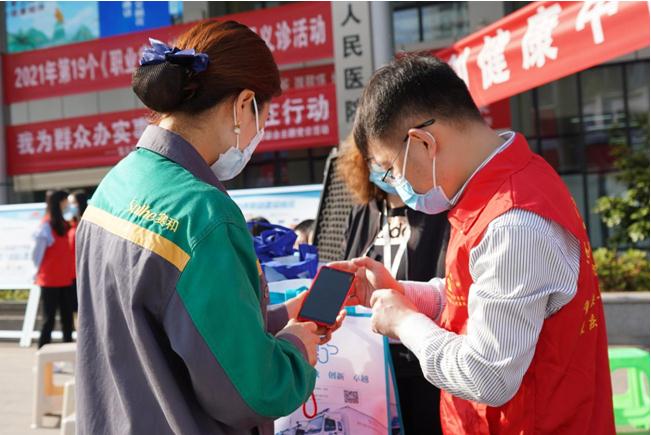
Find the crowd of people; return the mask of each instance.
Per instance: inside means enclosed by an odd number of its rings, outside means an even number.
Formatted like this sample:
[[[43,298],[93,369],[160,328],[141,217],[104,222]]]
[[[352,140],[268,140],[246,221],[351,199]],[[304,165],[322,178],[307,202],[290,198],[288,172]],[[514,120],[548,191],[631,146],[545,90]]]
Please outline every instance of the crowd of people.
[[[262,217],[249,226],[221,184],[242,172],[264,134],[271,99],[281,93],[279,70],[266,43],[245,25],[230,21],[198,23],[180,36],[175,49],[153,39],[133,77],[133,92],[157,115],[132,152],[105,176],[79,222],[86,200],[55,191],[47,197],[47,215],[38,233],[35,254],[46,319],[39,345],[48,343],[57,308],[61,314],[65,341],[71,340],[75,281],[80,311],[76,369],[77,433],[270,434],[275,419],[299,408],[315,390],[317,351],[345,322],[343,312],[330,330],[296,318],[305,293],[278,305],[269,305],[268,287],[250,238],[266,228]],[[486,126],[466,86],[447,64],[430,55],[405,55],[374,72],[359,101],[352,135],[341,147],[339,169],[357,203],[349,216],[341,260],[329,265],[357,276],[346,304],[371,307],[373,331],[392,339],[392,351],[406,434],[567,433],[614,434],[612,399],[603,312],[588,239],[580,216],[566,187],[553,169],[531,151],[524,137],[514,132],[499,133]],[[297,244],[311,243],[312,221],[296,226]],[[586,315],[601,327],[585,328]]]

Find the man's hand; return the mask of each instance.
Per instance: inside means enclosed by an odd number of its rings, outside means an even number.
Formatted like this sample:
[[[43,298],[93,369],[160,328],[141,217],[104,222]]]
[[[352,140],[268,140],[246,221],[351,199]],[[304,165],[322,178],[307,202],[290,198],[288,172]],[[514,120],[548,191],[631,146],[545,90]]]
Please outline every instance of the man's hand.
[[[291,318],[286,327],[281,330],[278,334],[286,333],[290,334],[298,338],[303,344],[307,353],[309,363],[313,366],[315,366],[317,361],[317,346],[320,344],[321,336],[318,332],[316,323],[310,322],[299,322]]]
[[[374,291],[378,289],[391,289],[402,294],[404,290],[401,284],[393,278],[391,274],[382,263],[371,259],[367,257],[362,257],[347,261],[334,262],[327,265],[330,267],[350,272],[356,275],[352,290],[345,305],[362,305],[367,307],[371,307],[371,297]]]
[[[371,322],[373,331],[391,338],[399,338],[397,333],[399,325],[410,315],[418,312],[417,308],[404,294],[388,289],[382,289],[374,292],[371,298],[372,312]]]

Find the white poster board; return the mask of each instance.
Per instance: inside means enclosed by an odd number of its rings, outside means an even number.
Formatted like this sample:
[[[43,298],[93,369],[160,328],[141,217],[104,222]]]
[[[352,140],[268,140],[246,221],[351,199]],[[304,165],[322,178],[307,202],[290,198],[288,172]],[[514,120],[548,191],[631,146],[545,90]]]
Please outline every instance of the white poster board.
[[[264,217],[271,223],[291,227],[307,219],[316,219],[318,208],[323,186],[319,184],[313,185],[231,190],[227,192],[241,209],[246,220],[256,217]]]
[[[31,253],[34,242],[32,237],[43,219],[46,206],[42,203],[34,203],[32,204],[0,205],[0,284],[3,288],[28,289],[33,283],[33,279],[36,272],[31,257]]]
[[[33,235],[42,221],[45,211],[45,203],[30,203],[32,204],[0,205],[0,290],[30,289],[30,293],[23,322],[22,332],[10,331],[0,331],[0,338],[20,338],[20,345],[24,347],[30,345],[37,313],[40,294],[40,289],[34,285],[34,276],[36,271],[31,258],[31,254],[34,242]]]
[[[327,344],[319,347],[317,369],[318,373],[316,386],[314,392],[318,409],[317,415],[310,419],[306,418],[301,407],[287,417],[276,420],[275,435],[320,434],[357,435],[387,435],[389,432],[388,377],[383,336],[371,332],[370,318],[350,316],[345,319],[344,326],[334,334],[332,340]],[[312,403],[308,400],[307,409],[308,413],[312,413]]]

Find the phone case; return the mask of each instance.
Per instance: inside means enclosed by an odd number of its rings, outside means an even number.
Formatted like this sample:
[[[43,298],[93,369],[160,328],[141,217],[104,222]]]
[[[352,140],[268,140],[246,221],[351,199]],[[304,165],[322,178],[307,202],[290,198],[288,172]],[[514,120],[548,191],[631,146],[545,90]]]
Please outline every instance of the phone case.
[[[303,306],[309,295],[315,282],[317,281],[322,270],[327,268],[328,269],[337,270],[340,272],[346,272],[331,267],[323,266],[317,273],[308,291],[308,295],[303,300],[301,304],[297,318],[298,322],[312,322],[318,325],[323,327],[330,328],[334,326],[334,324],[329,324],[313,319],[300,317],[300,313],[302,312]],[[356,278],[354,277],[349,288],[347,293],[339,309],[339,312],[343,308],[352,288],[353,288]],[[350,273],[349,271],[345,273]]]

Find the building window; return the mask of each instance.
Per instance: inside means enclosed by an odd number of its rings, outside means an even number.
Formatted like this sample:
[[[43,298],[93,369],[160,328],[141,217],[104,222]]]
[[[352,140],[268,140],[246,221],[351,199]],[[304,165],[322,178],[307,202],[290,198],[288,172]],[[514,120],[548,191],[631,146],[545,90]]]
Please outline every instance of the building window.
[[[419,30],[420,27],[419,8],[410,8],[408,9],[395,10],[393,14],[394,40],[395,45],[405,45],[417,43],[421,41],[420,31]]]
[[[539,153],[562,177],[573,196],[585,220],[593,247],[602,246],[608,239],[608,230],[593,211],[597,199],[602,196],[619,194],[623,187],[616,182],[611,153],[612,145],[621,143],[636,147],[648,147],[649,99],[649,60],[598,66],[552,82],[511,98],[513,128],[526,136],[532,149]]]
[[[458,39],[469,33],[468,2],[444,2],[421,7],[422,11],[423,41],[434,41],[446,39]]]
[[[626,98],[629,113],[628,124],[630,136],[629,140],[632,146],[645,148],[649,146],[647,133],[643,129],[648,128],[650,95],[649,78],[650,73],[649,62],[628,63],[625,67],[626,74],[625,77],[627,91]]]
[[[394,43],[397,47],[424,42],[459,39],[469,33],[468,2],[432,2],[430,3],[396,3],[393,15]]]

